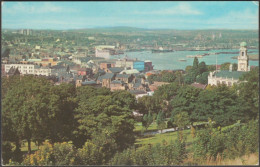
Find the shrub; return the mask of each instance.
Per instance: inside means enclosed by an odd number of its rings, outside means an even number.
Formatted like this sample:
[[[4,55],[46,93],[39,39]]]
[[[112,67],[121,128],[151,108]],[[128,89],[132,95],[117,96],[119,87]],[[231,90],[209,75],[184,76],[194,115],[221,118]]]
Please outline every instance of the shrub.
[[[42,146],[40,146],[39,150],[34,153],[35,154],[30,154],[26,155],[26,156],[22,164],[25,165],[54,165],[53,146],[47,141],[45,141]]]
[[[53,149],[53,154],[55,161],[55,165],[73,165],[75,160],[75,156],[76,152],[72,144],[66,143],[68,142],[64,142],[62,143],[55,143]]]
[[[104,154],[102,152],[102,147],[100,147],[90,142],[86,142],[82,149],[78,149],[75,161],[76,166],[77,165],[102,165],[104,162]]]

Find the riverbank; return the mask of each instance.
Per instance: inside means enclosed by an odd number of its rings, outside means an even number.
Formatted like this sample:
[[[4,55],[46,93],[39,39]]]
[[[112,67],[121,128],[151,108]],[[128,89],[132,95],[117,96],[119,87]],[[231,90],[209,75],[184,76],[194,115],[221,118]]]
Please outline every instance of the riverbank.
[[[254,61],[259,61],[259,55],[249,55],[249,60]],[[230,57],[233,59],[237,59],[238,56],[232,56],[234,57]]]
[[[238,50],[233,49],[229,49],[227,50],[222,50],[200,51],[180,51],[161,53],[152,53],[151,51],[133,52],[124,52],[124,54],[119,55],[115,56],[111,56],[111,58],[116,59],[123,58],[127,56],[129,59],[133,59],[137,58],[139,60],[143,61],[148,60],[152,61],[152,65],[154,66],[154,69],[161,70],[171,70],[180,69],[185,70],[186,66],[192,65],[195,56],[199,56],[200,62],[203,61],[208,65],[215,65],[217,60],[217,64],[222,64],[227,62],[232,63],[237,63],[237,59],[230,58],[239,55]],[[258,61],[252,61],[250,60],[249,64],[253,66],[258,66]],[[258,54],[258,50],[249,50],[249,52],[254,52],[250,54],[252,55],[256,55]],[[179,61],[181,60],[186,60],[184,61]]]

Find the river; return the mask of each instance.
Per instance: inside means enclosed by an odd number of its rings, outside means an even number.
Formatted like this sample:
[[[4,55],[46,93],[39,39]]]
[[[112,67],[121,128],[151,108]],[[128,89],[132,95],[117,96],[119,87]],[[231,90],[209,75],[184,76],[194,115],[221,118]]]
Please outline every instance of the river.
[[[206,53],[228,52],[237,52],[240,50],[234,49],[223,49],[221,50],[199,51],[179,51],[163,53],[152,53],[151,51],[131,52],[125,52],[124,54],[111,56],[111,58],[118,59],[118,58],[122,58],[126,56],[129,58],[136,58],[143,61],[148,60],[152,61],[153,65],[154,65],[154,69],[161,70],[185,69],[186,66],[194,64],[193,63],[194,58],[188,58],[185,56],[191,56],[200,55]],[[233,56],[238,56],[238,54],[220,54],[216,55],[211,55],[205,56],[201,58],[198,58],[199,62],[203,61],[208,65],[215,65],[216,63],[216,57],[217,59],[217,64],[222,64],[226,62],[235,63],[237,63],[237,59],[232,59]],[[249,65],[258,66],[259,62],[260,61],[253,61],[249,60]],[[252,51],[254,53],[249,53],[249,55],[258,54],[259,51],[255,49],[250,49],[247,51]],[[180,61],[178,60],[183,59],[188,60],[186,61]]]

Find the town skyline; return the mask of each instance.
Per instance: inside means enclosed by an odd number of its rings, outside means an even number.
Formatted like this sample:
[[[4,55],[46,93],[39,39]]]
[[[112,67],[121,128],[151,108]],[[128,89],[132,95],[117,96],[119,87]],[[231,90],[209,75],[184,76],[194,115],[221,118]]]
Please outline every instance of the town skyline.
[[[80,29],[114,27],[132,27],[150,29],[181,29],[185,30],[214,29],[258,29],[258,14],[259,6],[251,1],[235,2],[179,2],[174,2],[91,2],[9,2],[5,2],[2,6],[2,29],[18,29],[22,28],[39,29],[65,30],[72,29]]]

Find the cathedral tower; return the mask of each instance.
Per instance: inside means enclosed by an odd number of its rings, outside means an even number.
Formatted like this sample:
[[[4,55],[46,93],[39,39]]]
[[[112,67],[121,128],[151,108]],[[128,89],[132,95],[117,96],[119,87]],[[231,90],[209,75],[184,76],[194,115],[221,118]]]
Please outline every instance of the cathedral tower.
[[[248,69],[249,64],[248,61],[249,63],[249,58],[247,54],[247,46],[246,42],[242,42],[240,45],[240,50],[238,58],[238,70],[236,71],[249,71],[249,67]]]

